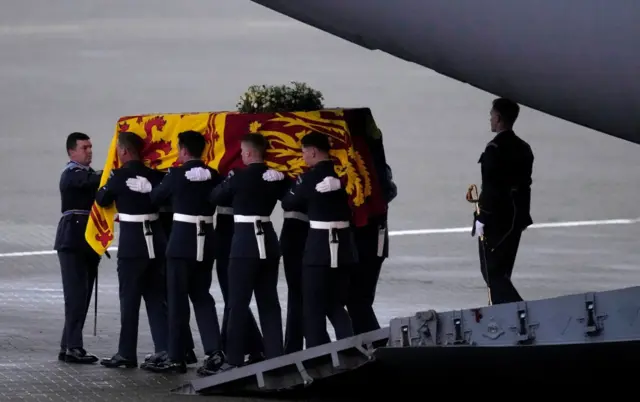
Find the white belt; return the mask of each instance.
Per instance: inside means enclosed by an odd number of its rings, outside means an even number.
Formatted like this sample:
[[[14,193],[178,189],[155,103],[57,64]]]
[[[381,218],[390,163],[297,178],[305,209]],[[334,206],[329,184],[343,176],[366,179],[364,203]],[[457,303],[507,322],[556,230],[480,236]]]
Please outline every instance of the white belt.
[[[310,221],[310,228],[324,230],[328,230],[329,239],[330,259],[330,268],[338,268],[338,262],[339,240],[336,233],[334,233],[334,229],[344,229],[350,227],[350,222],[346,221],[328,221],[330,222],[322,221]]]
[[[201,222],[208,223],[206,224],[213,223],[213,216],[198,216],[175,213],[173,215],[173,220],[186,223],[190,223],[197,224]]]
[[[148,214],[134,214],[136,215],[130,214],[118,213],[119,220],[122,222],[126,222],[141,223],[147,221],[154,221],[160,218],[158,213]]]
[[[254,223],[254,232],[256,237],[257,243],[260,259],[266,259],[266,248],[263,229],[261,223],[271,222],[269,216],[256,216],[238,215],[234,215],[234,222],[239,223]]]
[[[310,221],[310,228],[315,229],[325,230],[338,229],[344,229],[350,227],[350,222],[346,221]]]
[[[203,261],[204,253],[204,249],[205,233],[202,227],[201,229],[200,223],[211,224],[213,223],[213,216],[197,216],[175,213],[173,215],[173,220],[176,221],[188,223],[192,223],[196,225],[196,239],[197,243],[196,258],[197,261]]]
[[[218,215],[233,215],[233,209],[232,207],[228,207],[218,206],[216,209]]]
[[[147,214],[130,214],[118,213],[118,218],[120,222],[140,223],[144,223],[144,228],[143,226],[145,240],[150,260],[155,258],[155,254],[153,240],[153,232],[151,227],[149,223],[155,221],[159,219],[159,213]]]
[[[234,221],[238,223],[253,223],[257,221],[266,222],[270,222],[270,217],[268,216],[258,216],[238,215],[234,215]]]
[[[387,229],[386,226],[384,226],[380,225],[379,227],[378,225],[378,237],[377,252],[377,256],[382,258],[384,249],[385,243],[385,237]]]
[[[307,215],[297,211],[287,211],[285,212],[284,212],[283,216],[286,220],[288,218],[297,219],[305,222],[309,222],[309,219]]]

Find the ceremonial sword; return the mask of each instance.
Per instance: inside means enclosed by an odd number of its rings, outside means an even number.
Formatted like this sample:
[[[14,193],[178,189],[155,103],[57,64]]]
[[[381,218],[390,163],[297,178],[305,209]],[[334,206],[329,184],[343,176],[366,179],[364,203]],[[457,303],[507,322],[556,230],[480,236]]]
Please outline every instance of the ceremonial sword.
[[[471,184],[468,188],[466,196],[467,201],[474,204],[474,218],[471,233],[472,236],[475,236],[476,228],[476,223],[477,219],[480,214],[478,190],[476,184]],[[489,275],[487,262],[486,255],[486,240],[484,235],[479,235],[480,252],[482,260],[481,267],[486,281],[488,297],[488,305],[492,305],[491,292],[489,282]]]

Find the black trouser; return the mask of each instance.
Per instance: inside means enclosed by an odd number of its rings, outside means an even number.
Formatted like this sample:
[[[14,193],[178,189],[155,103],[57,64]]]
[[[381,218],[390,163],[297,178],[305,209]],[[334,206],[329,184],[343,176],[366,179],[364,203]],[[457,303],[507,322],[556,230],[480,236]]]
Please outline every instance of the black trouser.
[[[342,266],[333,269],[328,266],[310,265],[304,265],[302,273],[303,316],[303,325],[307,348],[331,342],[326,326],[326,317],[330,320],[335,330],[337,339],[343,339],[354,335],[350,317],[345,307],[349,285],[350,267]]]
[[[350,281],[348,296],[347,308],[352,321],[354,333],[359,334],[375,330],[380,328],[380,326],[373,308],[379,276],[384,258],[373,255],[369,252],[365,253],[360,252],[360,262],[353,266]]]
[[[137,348],[139,317],[141,299],[144,298],[151,333],[156,353],[168,350],[168,319],[167,306],[165,302],[166,283],[163,271],[164,260],[160,258],[153,259],[143,258],[118,258],[118,271],[121,324],[118,353],[125,358],[137,361]]]
[[[245,347],[246,343],[244,335],[249,323],[249,306],[254,291],[264,340],[265,358],[274,358],[283,354],[283,337],[281,311],[277,289],[279,269],[279,259],[263,260],[252,258],[231,258],[228,269],[229,297],[230,307],[227,332],[227,359],[229,364],[237,366],[244,364]]]
[[[62,349],[83,348],[83,337],[82,333],[90,303],[101,257],[92,251],[57,251],[60,264],[64,298],[65,321],[60,345]]]
[[[185,327],[188,323],[189,315],[189,299],[191,299],[205,354],[209,354],[221,350],[220,339],[220,329],[214,300],[209,291],[212,280],[213,261],[207,261],[199,262],[189,259],[167,258],[167,285],[169,328],[169,358],[175,362],[185,361],[185,347],[188,341],[183,339],[186,334]]]
[[[190,326],[190,308],[183,321],[183,330],[182,341],[185,342],[185,354],[191,351],[195,348],[193,337]],[[168,294],[166,286],[167,282],[166,265],[166,259],[162,265],[162,271],[163,283],[165,284],[164,299],[164,305],[167,312],[167,322],[168,320]],[[166,351],[168,351],[168,332],[167,335],[167,347]]]
[[[230,308],[229,295],[228,269],[229,261],[229,257],[218,257],[216,260],[216,268],[218,280],[225,305],[221,330],[221,343],[224,350],[226,350],[226,344]],[[257,356],[263,353],[264,349],[262,335],[259,329],[254,315],[249,307],[249,325],[245,333],[246,351],[248,354]]]
[[[185,321],[183,338],[182,338],[185,343],[185,352],[189,352],[195,348],[194,342],[190,326],[189,324],[190,320],[190,309],[187,315]],[[163,228],[163,230],[168,240],[171,233],[173,222],[173,212],[163,211],[159,213],[160,217],[160,222]],[[166,265],[165,263],[163,274],[165,278],[165,284],[166,282]],[[166,297],[166,291],[165,293],[165,299]]]
[[[292,353],[303,349],[303,341],[304,335],[303,330],[302,267],[303,249],[299,250],[283,250],[282,254],[284,269],[288,290],[288,294],[285,338],[284,353]]]
[[[514,286],[511,281],[511,277],[522,233],[520,230],[513,230],[504,237],[493,236],[485,241],[479,239],[479,255],[482,275],[489,288],[491,300],[491,304],[500,304],[521,301],[523,300]]]

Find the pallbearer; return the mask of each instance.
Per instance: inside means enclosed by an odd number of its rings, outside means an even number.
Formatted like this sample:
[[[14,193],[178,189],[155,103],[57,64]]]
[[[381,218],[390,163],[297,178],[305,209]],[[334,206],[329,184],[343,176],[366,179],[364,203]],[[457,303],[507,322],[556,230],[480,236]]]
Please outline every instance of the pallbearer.
[[[277,202],[288,188],[287,184],[282,173],[270,171],[264,161],[268,143],[261,134],[253,133],[245,136],[241,143],[242,159],[246,167],[229,176],[222,184],[214,189],[210,198],[212,203],[225,205],[230,202],[233,209],[235,223],[228,270],[229,298],[230,309],[227,336],[227,363],[226,368],[244,365],[245,345],[245,336],[249,322],[249,305],[254,291],[264,339],[265,358],[273,358],[283,354],[283,336],[280,304],[277,289],[280,253],[277,235],[271,222],[270,216]],[[276,176],[277,181],[267,181],[269,172]]]
[[[228,272],[229,258],[234,229],[233,209],[230,202],[222,205],[218,204],[216,208],[215,242],[215,251],[216,261],[215,266],[218,280],[225,305],[222,325],[221,328],[222,346],[226,349],[226,335],[230,308],[229,299]],[[246,350],[249,355],[249,362],[255,362],[261,360],[264,350],[262,337],[253,313],[249,308],[249,326],[245,334],[246,342]]]
[[[137,348],[139,317],[141,298],[144,298],[150,327],[156,354],[166,351],[168,326],[165,298],[164,266],[165,262],[166,238],[159,219],[158,207],[152,205],[149,195],[131,191],[126,184],[127,179],[138,176],[145,177],[154,187],[162,180],[163,174],[145,166],[141,159],[141,153],[145,142],[134,133],[122,132],[118,134],[117,149],[118,157],[122,164],[121,168],[112,171],[112,175],[104,186],[97,192],[96,203],[105,208],[115,203],[120,223],[120,234],[118,252],[118,271],[121,324],[118,353],[108,359],[103,359],[101,364],[109,368],[124,367],[130,368],[137,367]]]
[[[186,323],[184,330],[185,351],[186,355],[185,361],[187,365],[196,364],[198,360],[194,350],[195,347],[190,326],[190,314],[185,319]],[[168,239],[170,235],[173,221],[173,214],[170,203],[166,205],[161,205],[159,209],[159,219],[166,237]],[[167,358],[167,353],[166,352],[147,355],[143,364],[143,368],[149,363],[155,363]],[[166,298],[166,262],[163,267],[163,274],[165,286],[165,304],[167,303]],[[162,251],[162,255],[166,256],[166,249]]]
[[[214,301],[209,291],[212,280],[214,259],[213,246],[213,219],[214,209],[207,200],[208,195],[219,180],[218,173],[205,165],[201,159],[205,146],[204,136],[192,130],[178,134],[179,156],[182,166],[172,169],[152,192],[150,182],[142,177],[127,180],[127,184],[132,190],[142,192],[151,192],[151,199],[157,205],[164,204],[170,199],[174,213],[172,229],[167,248],[167,277],[169,316],[169,348],[167,361],[147,365],[148,370],[158,372],[186,372],[184,329],[191,299],[199,329],[204,350],[206,355],[205,365],[222,363],[223,357],[221,349],[219,324]],[[199,182],[192,182],[188,180],[191,168],[204,168],[208,170],[213,180]]]
[[[85,240],[85,232],[89,216],[100,182],[101,174],[90,167],[92,159],[92,144],[88,135],[75,131],[67,137],[66,148],[70,160],[62,172],[59,185],[61,197],[62,216],[58,224],[54,247],[57,252],[60,264],[64,298],[64,325],[58,357],[62,362],[91,364],[97,362],[98,357],[87,353],[83,346],[83,329],[97,275],[100,257]]]
[[[311,169],[299,177],[297,185],[282,201],[283,210],[295,210],[306,209],[310,222],[310,227],[304,251],[302,281],[303,298],[304,330],[307,348],[330,342],[330,338],[326,329],[326,316],[332,321],[338,340],[353,335],[352,323],[345,307],[349,282],[350,269],[358,262],[357,253],[350,224],[351,212],[346,191],[340,188],[340,182],[335,171],[334,164],[329,155],[330,147],[328,137],[322,133],[313,132],[301,138],[303,159]]]
[[[355,335],[375,330],[380,328],[373,306],[376,294],[377,285],[383,262],[389,255],[389,246],[388,215],[386,211],[382,214],[369,217],[367,224],[363,227],[354,228],[354,235],[358,251],[359,262],[354,267],[350,281],[347,307],[352,321]],[[381,177],[381,182],[387,206],[397,196],[397,189],[392,180],[391,170],[387,164],[386,174]]]
[[[302,350],[304,337],[303,330],[302,268],[303,255],[309,228],[309,219],[305,212],[307,208],[299,208],[295,210],[284,210],[284,218],[280,236],[280,245],[288,292],[285,338],[284,350],[287,354]]]

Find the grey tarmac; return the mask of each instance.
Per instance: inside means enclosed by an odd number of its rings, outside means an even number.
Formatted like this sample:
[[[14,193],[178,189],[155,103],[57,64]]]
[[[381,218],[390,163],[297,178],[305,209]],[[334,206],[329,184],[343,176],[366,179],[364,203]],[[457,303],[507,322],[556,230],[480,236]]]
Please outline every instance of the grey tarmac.
[[[60,271],[55,255],[6,256],[16,252],[51,251],[59,211],[58,179],[65,162],[64,137],[71,131],[85,131],[94,138],[94,167],[101,170],[118,116],[156,112],[231,110],[249,84],[281,84],[292,80],[305,81],[325,94],[326,106],[369,106],[385,136],[386,153],[400,191],[390,211],[391,231],[456,228],[470,225],[472,207],[463,199],[469,183],[479,183],[478,156],[492,135],[488,130],[489,108],[492,95],[379,52],[371,52],[243,0],[171,2],[109,0],[92,2],[25,0],[4,6],[0,18],[0,132],[2,164],[0,206],[0,401],[167,401],[194,400],[167,394],[167,390],[185,378],[157,376],[137,370],[127,372],[60,364],[56,359],[63,315]],[[532,213],[536,223],[638,218],[637,202],[640,161],[637,146],[523,107],[516,131],[531,144],[536,156]],[[606,290],[640,284],[640,223],[530,229],[525,233],[513,280],[525,298],[536,299],[592,290]],[[375,306],[382,322],[430,308],[441,310],[484,305],[486,296],[477,262],[475,240],[466,232],[392,236],[391,257],[384,265]],[[93,303],[85,327],[86,349],[105,357],[116,351],[119,323],[115,262],[104,259],[100,273],[98,335],[93,338]],[[140,357],[153,349],[145,318],[141,318]],[[280,295],[284,313],[286,304],[286,285],[281,274]],[[217,302],[222,299],[216,282],[211,289]]]

